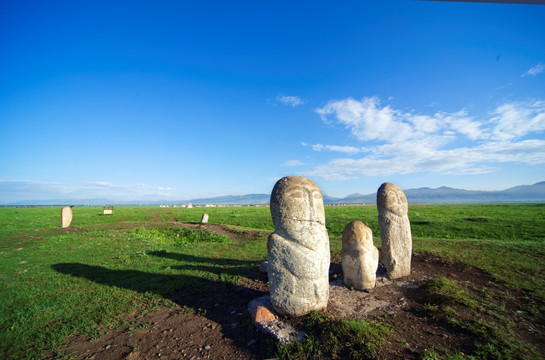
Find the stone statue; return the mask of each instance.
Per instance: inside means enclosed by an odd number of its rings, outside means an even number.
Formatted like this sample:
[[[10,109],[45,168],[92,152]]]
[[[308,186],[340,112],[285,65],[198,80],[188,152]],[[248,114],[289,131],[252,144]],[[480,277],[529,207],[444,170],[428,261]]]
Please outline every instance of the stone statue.
[[[66,206],[62,208],[61,213],[61,226],[62,228],[66,228],[69,227],[72,220],[72,206]]]
[[[201,224],[205,224],[208,223],[209,217],[210,216],[206,213],[204,213],[201,218]]]
[[[373,242],[372,230],[360,221],[354,221],[345,226],[342,237],[342,258],[343,280],[345,285],[354,288],[358,290],[371,289],[375,287],[376,279],[376,273],[379,261],[379,253]]]
[[[390,183],[385,183],[378,189],[377,196],[377,206],[379,214],[379,225],[382,247],[383,263],[386,268],[388,277],[392,279],[410,275],[411,269],[412,240],[410,224],[408,216],[408,201],[403,191],[397,185]]]
[[[307,178],[294,176],[281,178],[275,185],[271,194],[270,208],[275,230],[268,238],[268,274],[270,286],[271,303],[280,314],[295,316],[303,315],[313,310],[320,310],[327,306],[329,295],[329,279],[330,253],[329,240],[325,223],[325,217],[322,194],[317,185]]]

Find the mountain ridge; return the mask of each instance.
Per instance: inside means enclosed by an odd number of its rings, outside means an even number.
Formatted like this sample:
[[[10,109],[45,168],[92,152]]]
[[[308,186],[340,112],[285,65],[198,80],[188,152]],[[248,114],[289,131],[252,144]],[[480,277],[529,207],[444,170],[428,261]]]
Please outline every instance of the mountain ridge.
[[[433,204],[464,203],[492,203],[545,202],[545,180],[531,185],[519,185],[503,190],[496,190],[492,191],[459,189],[443,186],[436,188],[424,187],[404,190],[410,204],[429,203]],[[179,205],[191,203],[197,205],[265,205],[269,203],[270,194],[246,194],[244,195],[229,195],[207,198],[198,198],[187,200],[166,201],[162,200],[142,200],[120,201],[102,198],[84,199],[29,200],[10,203],[5,206],[37,206],[60,205],[80,205],[93,206],[116,205],[158,205],[162,204]],[[324,203],[333,205],[348,204],[376,204],[376,193],[368,194],[353,193],[343,198],[333,197],[324,194]]]

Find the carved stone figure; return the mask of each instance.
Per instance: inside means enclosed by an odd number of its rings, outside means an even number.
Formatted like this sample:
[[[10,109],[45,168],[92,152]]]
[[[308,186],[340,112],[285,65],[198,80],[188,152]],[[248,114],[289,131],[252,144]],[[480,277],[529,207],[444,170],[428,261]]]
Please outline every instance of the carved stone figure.
[[[66,228],[69,227],[72,220],[72,208],[71,206],[67,206],[61,209],[61,226],[62,228]]]
[[[378,249],[373,244],[372,230],[360,221],[354,221],[345,226],[342,237],[342,258],[343,280],[345,285],[354,288],[358,290],[371,289],[375,287],[376,279],[376,272],[378,267],[379,257]]]
[[[205,224],[208,223],[209,217],[210,216],[206,213],[205,212],[202,216],[201,220],[201,224]]]
[[[329,279],[330,253],[329,240],[326,227],[322,193],[316,184],[308,178],[292,176],[280,179],[275,185],[271,194],[270,208],[275,230],[268,238],[268,274],[270,286],[271,303],[280,314],[296,316],[303,315],[313,310],[320,310],[327,306],[329,294]]]
[[[410,224],[408,216],[408,201],[403,191],[397,185],[390,183],[385,183],[378,189],[377,196],[377,206],[379,214],[379,225],[382,247],[383,263],[386,268],[388,277],[392,279],[410,275],[411,270],[412,238]]]

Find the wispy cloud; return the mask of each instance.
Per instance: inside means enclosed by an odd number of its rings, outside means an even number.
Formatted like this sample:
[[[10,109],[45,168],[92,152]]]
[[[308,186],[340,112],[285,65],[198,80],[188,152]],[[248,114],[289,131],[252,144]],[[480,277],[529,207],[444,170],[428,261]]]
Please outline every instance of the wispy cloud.
[[[366,97],[359,101],[349,98],[344,100],[332,101],[322,108],[315,109],[324,121],[329,121],[327,116],[333,114],[338,123],[345,125],[358,140],[365,141],[372,140],[397,143],[411,139],[429,138],[429,136],[443,136],[439,131],[446,129],[468,135],[472,138],[481,137],[480,124],[476,122],[463,110],[451,114],[439,112],[433,115],[416,114],[412,112],[406,112],[392,108],[388,105],[382,107],[378,97]]]
[[[83,185],[82,188],[100,190],[104,189],[120,191],[127,192],[139,193],[147,191],[172,191],[174,188],[155,186],[144,184],[122,185],[115,185],[109,182],[90,182]]]
[[[304,163],[298,160],[289,160],[282,164],[282,166],[289,167],[300,166],[305,165]]]
[[[299,105],[303,105],[305,103],[300,97],[296,96],[278,96],[277,99],[277,101],[285,105],[295,107]]]
[[[170,197],[174,189],[168,187],[154,186],[145,184],[119,185],[101,181],[81,184],[67,184],[55,182],[23,181],[12,181],[0,180],[0,201],[9,202],[23,200],[87,199],[98,198],[105,198],[113,200],[125,200],[166,199]]]
[[[360,147],[348,146],[328,145],[316,144],[311,146],[314,151],[329,151],[345,153],[350,154],[356,154],[361,152],[365,150],[364,149]]]
[[[521,75],[521,77],[531,76],[533,77],[545,71],[545,64],[541,63],[538,64],[530,69],[526,72]]]
[[[325,179],[340,179],[363,175],[371,176],[415,173],[420,172],[438,172],[454,174],[466,174],[485,173],[495,171],[494,163],[515,162],[530,164],[545,164],[545,140],[535,136],[545,131],[545,101],[529,101],[513,102],[500,105],[485,119],[477,120],[464,109],[454,113],[438,112],[434,114],[418,114],[413,111],[402,111],[387,105],[382,106],[378,97],[369,97],[358,101],[351,98],[330,102],[316,111],[324,121],[332,121],[345,127],[358,140],[366,144],[364,148],[350,147],[337,146],[335,150],[347,149],[346,153],[355,154],[365,149],[366,156],[358,158],[339,158],[317,166],[304,175],[321,177]],[[317,144],[313,146],[314,150],[333,150],[333,146]]]
[[[314,169],[305,173],[307,175],[330,179],[360,175],[373,176],[388,176],[396,174],[405,174],[423,172],[441,172],[453,174],[486,173],[494,171],[494,167],[482,165],[488,163],[519,162],[530,164],[540,164],[545,163],[545,140],[527,140],[517,143],[513,142],[489,143],[472,148],[467,147],[448,150],[443,150],[426,147],[417,147],[409,151],[395,155],[387,155],[391,152],[379,153],[358,159],[336,159],[326,164],[318,166]]]
[[[532,101],[528,102],[516,102],[504,104],[498,107],[493,113],[490,122],[493,126],[492,133],[493,138],[499,140],[506,140],[519,138],[534,132],[541,132],[545,130],[545,101]]]

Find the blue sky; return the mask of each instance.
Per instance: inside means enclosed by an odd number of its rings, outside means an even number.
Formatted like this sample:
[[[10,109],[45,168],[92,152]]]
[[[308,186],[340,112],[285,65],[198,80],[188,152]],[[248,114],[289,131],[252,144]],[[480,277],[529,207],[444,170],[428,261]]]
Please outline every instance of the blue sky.
[[[289,175],[308,176],[329,196],[375,192],[382,182],[391,181],[403,188],[448,186],[469,189],[494,190],[545,181],[545,5],[527,5],[429,1],[319,1],[305,2],[271,1],[158,1],[55,1],[42,2],[24,1],[2,1],[0,10],[0,203],[27,200],[105,198],[120,200],[174,200],[234,194],[269,193],[278,178]]]

